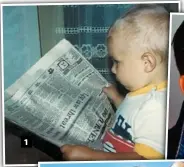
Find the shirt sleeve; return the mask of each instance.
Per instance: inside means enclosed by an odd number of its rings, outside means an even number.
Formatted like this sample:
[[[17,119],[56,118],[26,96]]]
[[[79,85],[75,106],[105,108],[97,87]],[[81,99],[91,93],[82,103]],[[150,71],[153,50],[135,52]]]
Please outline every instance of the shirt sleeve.
[[[162,159],[164,158],[165,146],[165,132],[166,126],[165,122],[166,118],[166,106],[165,104],[154,99],[144,103],[140,108],[135,120],[136,120],[134,125],[135,143],[134,151],[138,153],[140,155],[148,159]]]

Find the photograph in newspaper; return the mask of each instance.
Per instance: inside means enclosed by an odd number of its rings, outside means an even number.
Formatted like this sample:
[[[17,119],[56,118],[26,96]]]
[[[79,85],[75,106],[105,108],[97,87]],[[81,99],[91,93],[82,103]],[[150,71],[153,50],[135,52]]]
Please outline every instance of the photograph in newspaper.
[[[3,32],[3,50],[2,54],[3,70],[3,112],[4,134],[4,164],[37,164],[38,161],[50,161],[64,160],[61,147],[66,144],[87,146],[88,148],[98,150],[102,152],[109,150],[114,151],[113,144],[108,142],[102,143],[109,136],[105,133],[114,126],[116,109],[118,105],[114,104],[112,99],[104,91],[104,87],[115,85],[122,98],[129,92],[124,86],[120,84],[112,70],[113,62],[107,46],[107,35],[110,27],[115,20],[128,11],[139,5],[152,4],[163,6],[166,11],[173,12],[179,12],[179,2],[169,2],[164,1],[156,4],[154,2],[136,3],[120,3],[78,4],[43,4],[38,5],[30,4],[21,5],[9,4],[2,6]],[[118,121],[114,129],[118,135],[116,137],[120,142],[114,144],[117,148],[130,151],[133,151],[134,145],[134,138],[131,133],[129,125],[125,122],[123,117],[119,117]],[[126,141],[123,147],[119,147],[122,140]],[[125,137],[120,137],[122,133]],[[163,153],[164,148],[161,148]],[[120,105],[122,99],[119,102]]]

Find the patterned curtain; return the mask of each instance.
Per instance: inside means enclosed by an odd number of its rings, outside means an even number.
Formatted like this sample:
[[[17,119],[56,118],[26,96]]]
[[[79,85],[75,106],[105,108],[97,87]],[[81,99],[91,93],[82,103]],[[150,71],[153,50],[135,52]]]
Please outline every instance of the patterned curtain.
[[[110,26],[118,17],[134,5],[112,4],[105,5],[101,5],[67,5],[63,6],[64,20],[64,27],[56,27],[55,32],[56,34],[64,36],[68,40],[82,53],[89,62],[93,64],[93,65],[109,82],[113,82],[114,80],[111,74],[108,58],[108,54],[106,44],[106,38],[107,32]]]

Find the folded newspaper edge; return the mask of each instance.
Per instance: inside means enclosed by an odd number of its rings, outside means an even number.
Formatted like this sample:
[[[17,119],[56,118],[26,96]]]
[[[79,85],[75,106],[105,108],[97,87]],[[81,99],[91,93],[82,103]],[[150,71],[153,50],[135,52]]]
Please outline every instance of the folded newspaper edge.
[[[58,146],[65,144],[82,144],[94,147],[100,147],[99,144],[92,144],[95,143],[99,143],[106,129],[110,127],[112,123],[112,119],[114,112],[111,105],[106,96],[101,89],[109,84],[104,77],[92,66],[70,42],[65,39],[63,39],[44,56],[13,84],[5,90],[5,115],[6,119],[32,132]]]

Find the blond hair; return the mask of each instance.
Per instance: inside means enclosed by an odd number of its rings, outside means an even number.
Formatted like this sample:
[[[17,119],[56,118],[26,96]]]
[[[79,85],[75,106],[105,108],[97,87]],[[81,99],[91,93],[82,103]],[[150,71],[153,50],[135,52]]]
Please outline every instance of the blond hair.
[[[157,55],[164,56],[164,58],[167,58],[168,48],[169,25],[169,14],[164,7],[156,5],[139,5],[133,8],[118,19],[115,22],[110,28],[109,31],[108,36],[110,36],[115,32],[119,31],[122,35],[123,34],[122,38],[127,39],[131,39],[133,43],[134,42],[145,52],[150,52]]]

